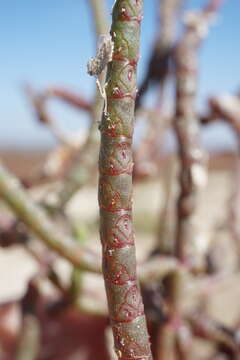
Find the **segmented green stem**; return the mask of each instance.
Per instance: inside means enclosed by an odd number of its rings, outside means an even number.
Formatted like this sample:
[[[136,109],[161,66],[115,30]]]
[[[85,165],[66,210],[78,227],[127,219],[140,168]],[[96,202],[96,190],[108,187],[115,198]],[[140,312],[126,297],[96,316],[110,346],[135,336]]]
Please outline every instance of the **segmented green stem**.
[[[142,18],[142,0],[116,0],[112,15],[113,19],[111,33],[114,44],[113,58],[108,67],[106,88],[107,104],[107,115],[104,114],[100,128],[101,134],[101,142],[99,164],[100,177],[99,182],[100,232],[103,249],[103,271],[108,301],[110,319],[113,330],[115,349],[118,358],[122,360],[133,359],[152,359],[142,300],[136,274],[136,263],[134,239],[132,220],[132,145],[134,110],[136,91],[136,70],[139,54],[140,23]]]

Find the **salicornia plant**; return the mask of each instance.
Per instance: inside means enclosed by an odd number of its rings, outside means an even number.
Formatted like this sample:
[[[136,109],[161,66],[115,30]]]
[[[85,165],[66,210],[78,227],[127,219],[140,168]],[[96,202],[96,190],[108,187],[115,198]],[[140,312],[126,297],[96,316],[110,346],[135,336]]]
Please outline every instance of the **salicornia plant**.
[[[112,16],[111,36],[113,44],[107,45],[109,60],[106,83],[103,91],[105,98],[105,108],[100,126],[101,138],[99,165],[100,178],[99,179],[100,232],[103,251],[103,272],[108,301],[110,319],[113,331],[116,355],[121,359],[152,359],[143,305],[136,273],[136,262],[133,225],[132,220],[132,172],[133,168],[132,153],[132,143],[134,112],[136,93],[136,70],[139,57],[139,42],[143,0],[117,0],[114,5]],[[96,74],[104,59],[99,52],[99,59],[95,60]]]

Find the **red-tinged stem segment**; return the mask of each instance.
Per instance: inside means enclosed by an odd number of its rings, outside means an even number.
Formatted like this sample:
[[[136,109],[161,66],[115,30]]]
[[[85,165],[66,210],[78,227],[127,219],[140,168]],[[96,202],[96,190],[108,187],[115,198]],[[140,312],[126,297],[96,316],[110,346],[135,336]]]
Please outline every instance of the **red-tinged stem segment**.
[[[107,115],[103,117],[100,127],[101,135],[101,142],[99,164],[100,177],[99,182],[100,232],[103,251],[103,271],[108,301],[109,312],[114,338],[115,349],[118,359],[124,360],[139,359],[152,359],[142,300],[136,274],[136,262],[134,236],[132,221],[132,143],[134,110],[136,91],[136,70],[139,54],[139,39],[143,0],[116,0],[112,14],[113,20],[111,30],[112,39],[114,43],[113,57],[108,66],[106,87],[107,105]]]

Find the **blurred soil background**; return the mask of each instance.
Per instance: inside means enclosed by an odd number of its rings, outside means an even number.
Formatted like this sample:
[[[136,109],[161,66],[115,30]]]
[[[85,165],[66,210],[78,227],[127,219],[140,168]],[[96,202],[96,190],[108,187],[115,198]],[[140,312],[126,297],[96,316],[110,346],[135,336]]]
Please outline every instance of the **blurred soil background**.
[[[220,286],[206,306],[211,316],[227,325],[232,325],[234,320],[240,317],[239,308],[240,288],[238,275],[228,275],[228,271],[234,266],[234,255],[231,247],[232,241],[228,226],[228,210],[232,187],[232,171],[234,167],[234,155],[230,153],[223,154],[212,154],[209,159],[209,176],[206,191],[202,198],[201,215],[202,227],[207,237],[215,237],[210,241],[217,242],[219,250],[214,252],[216,257],[224,255],[224,267],[227,263],[226,280],[221,282]],[[72,360],[76,359],[87,360],[105,360],[109,358],[104,340],[107,318],[97,318],[79,314],[77,310],[70,309],[62,314],[61,312],[47,318],[46,314],[40,316],[43,328],[42,351],[39,359],[50,360]],[[26,253],[22,247],[15,246],[7,249],[0,249],[0,301],[5,304],[0,313],[0,360],[13,360],[16,345],[15,336],[20,325],[20,315],[17,300],[23,296],[29,279],[37,272],[37,263]],[[152,180],[144,182],[137,183],[134,189],[134,206],[136,210],[134,216],[135,221],[138,261],[141,263],[151,251],[154,243],[162,206],[164,202],[164,185],[160,181]],[[69,214],[76,223],[85,224],[89,246],[100,252],[100,243],[98,237],[98,211],[96,199],[97,195],[97,186],[93,187],[86,187],[73,198],[69,207]],[[42,165],[46,156],[46,151],[2,151],[0,155],[5,165],[21,178],[27,179],[36,169]],[[198,340],[194,348],[196,352],[191,358],[202,360],[208,358],[211,351],[211,346]],[[99,287],[103,297],[102,302],[105,303],[105,297],[102,280],[91,275],[86,281],[86,288]],[[60,259],[58,265],[62,272],[63,278],[69,276],[69,269],[66,262]],[[163,172],[172,160],[171,155],[161,159],[161,168]],[[44,305],[41,299],[38,311],[41,315]],[[77,207],[81,202],[81,210]],[[91,354],[91,345],[94,350]]]

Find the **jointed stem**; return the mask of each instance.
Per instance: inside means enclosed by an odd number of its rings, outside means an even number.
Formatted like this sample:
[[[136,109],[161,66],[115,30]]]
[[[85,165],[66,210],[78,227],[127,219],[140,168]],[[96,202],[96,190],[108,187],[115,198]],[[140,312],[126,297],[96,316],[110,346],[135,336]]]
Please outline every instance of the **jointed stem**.
[[[114,336],[115,350],[119,359],[123,360],[138,359],[152,359],[148,337],[142,300],[136,274],[136,263],[134,239],[132,220],[132,142],[134,111],[136,91],[136,67],[139,55],[139,46],[140,24],[142,16],[142,0],[116,0],[112,13],[113,19],[111,33],[114,44],[113,60],[109,64],[107,74],[106,94],[107,98],[107,116],[103,115],[101,126],[101,141],[99,165],[100,176],[99,183],[100,231],[103,250],[103,271],[108,301],[110,318]]]

